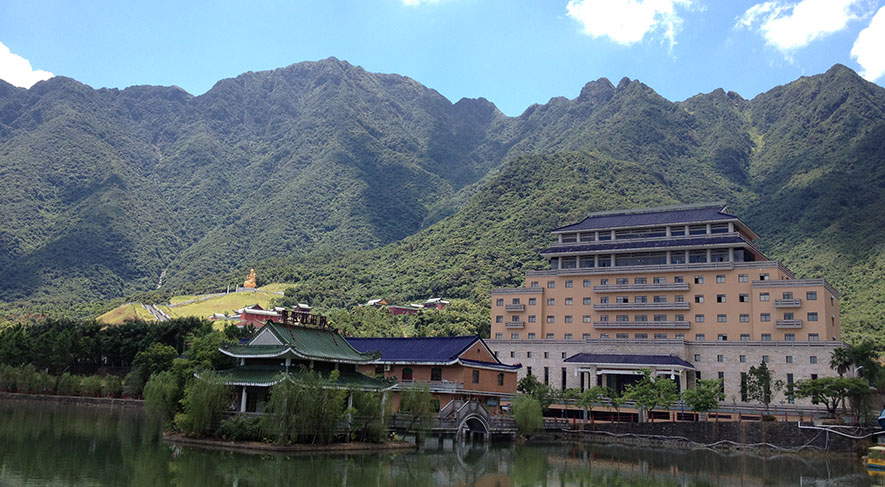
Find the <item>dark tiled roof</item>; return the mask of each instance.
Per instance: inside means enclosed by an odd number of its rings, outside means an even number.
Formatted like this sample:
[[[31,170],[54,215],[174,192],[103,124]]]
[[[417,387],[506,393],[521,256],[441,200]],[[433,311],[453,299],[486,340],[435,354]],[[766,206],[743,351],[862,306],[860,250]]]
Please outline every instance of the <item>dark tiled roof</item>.
[[[381,362],[451,362],[455,360],[468,348],[481,338],[477,336],[462,336],[458,337],[426,337],[404,338],[347,338],[348,342],[357,350],[364,353],[381,352]]]
[[[721,244],[732,244],[745,243],[746,241],[742,236],[723,236],[719,237],[685,238],[681,239],[650,241],[626,241],[622,242],[614,241],[604,241],[593,243],[584,243],[572,245],[550,247],[542,251],[541,254],[546,254],[580,252],[632,249],[664,249],[673,247],[694,246],[699,246]]]
[[[650,366],[681,366],[690,368],[694,368],[692,364],[678,357],[669,355],[640,355],[618,354],[603,354],[579,353],[566,359],[565,362],[576,363],[614,364],[625,365]]]
[[[294,367],[290,368],[287,375],[285,368],[268,366],[246,366],[216,372],[225,384],[240,386],[244,385],[269,387],[277,384],[286,378],[290,380],[298,380],[302,372]],[[331,387],[352,388],[374,390],[381,390],[390,388],[394,385],[389,381],[372,378],[354,371],[348,371],[340,370],[337,382],[329,382],[329,371],[320,371],[323,380]]]
[[[292,349],[296,353],[304,357],[324,361],[330,361],[359,363],[370,362],[375,358],[371,355],[361,353],[353,348],[340,333],[334,330],[303,326],[291,326],[279,324],[269,320],[264,326],[286,346]],[[268,353],[263,347],[250,344],[242,346],[228,346],[227,348],[235,351],[239,354],[245,354],[249,350],[253,350],[257,353],[262,354]]]
[[[608,212],[604,214],[591,214],[579,223],[557,228],[554,232],[562,231],[595,230],[607,228],[634,227],[650,225],[662,225],[695,222],[704,222],[730,220],[739,220],[736,216],[722,212],[725,205],[718,203],[707,206],[701,206],[685,208],[672,208],[650,209],[646,211],[629,210],[622,212]]]
[[[462,364],[470,366],[471,365],[483,367],[487,367],[505,370],[519,370],[522,366],[518,364],[516,365],[509,365],[501,363],[490,362],[469,360],[465,359],[461,359],[460,361]]]

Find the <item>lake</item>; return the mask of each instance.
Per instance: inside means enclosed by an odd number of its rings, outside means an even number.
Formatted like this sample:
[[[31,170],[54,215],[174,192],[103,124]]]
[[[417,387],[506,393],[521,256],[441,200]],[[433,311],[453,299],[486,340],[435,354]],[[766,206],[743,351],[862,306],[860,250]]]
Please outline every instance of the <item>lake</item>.
[[[79,486],[271,486],[284,485],[318,487],[331,486],[430,486],[437,485],[497,487],[518,486],[740,486],[762,485],[783,486],[854,486],[885,485],[883,481],[870,479],[860,461],[846,456],[736,453],[593,444],[493,444],[455,445],[450,442],[417,452],[353,454],[304,454],[290,455],[234,453],[168,445],[160,439],[160,428],[139,410],[61,406],[53,403],[0,401],[0,486],[74,485]]]

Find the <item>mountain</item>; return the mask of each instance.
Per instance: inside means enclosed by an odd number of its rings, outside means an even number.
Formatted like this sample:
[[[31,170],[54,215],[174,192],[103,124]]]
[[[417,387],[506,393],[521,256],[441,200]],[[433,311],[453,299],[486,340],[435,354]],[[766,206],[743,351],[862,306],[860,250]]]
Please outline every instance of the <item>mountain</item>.
[[[299,281],[299,293],[315,304],[348,305],[377,295],[406,300],[437,294],[486,301],[490,287],[517,284],[526,268],[542,265],[535,253],[549,242],[547,231],[595,210],[723,199],[762,236],[761,249],[803,276],[827,277],[843,294],[843,322],[849,337],[879,329],[885,245],[880,219],[885,191],[885,91],[843,66],[778,87],[749,100],[721,89],[677,102],[667,100],[636,79],[590,81],[573,100],[560,97],[529,108],[518,117],[505,117],[486,99],[454,102],[406,77],[370,73],[338,60],[332,59],[222,80],[198,98],[173,87],[135,87],[122,90],[93,90],[70,79],[54,78],[24,90],[0,85],[0,179],[8,189],[0,198],[0,279],[13,284],[0,292],[4,302],[38,303],[109,298],[152,289],[165,268],[164,288],[203,290],[241,279],[244,268],[255,267],[265,279]]]

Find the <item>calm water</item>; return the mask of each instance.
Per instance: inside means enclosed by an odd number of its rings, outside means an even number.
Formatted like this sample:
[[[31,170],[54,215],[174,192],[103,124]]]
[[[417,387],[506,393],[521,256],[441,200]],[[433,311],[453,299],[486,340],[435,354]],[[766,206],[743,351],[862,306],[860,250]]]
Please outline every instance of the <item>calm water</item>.
[[[159,440],[158,428],[138,411],[60,407],[53,404],[0,402],[0,487],[58,485],[99,486],[111,485],[242,486],[424,486],[439,485],[505,487],[510,486],[713,486],[790,485],[851,486],[884,485],[872,483],[859,461],[842,457],[807,458],[790,455],[725,454],[703,451],[686,452],[616,446],[546,445],[516,446],[512,445],[460,447],[450,445],[421,452],[344,455],[275,455],[241,454],[171,446]]]

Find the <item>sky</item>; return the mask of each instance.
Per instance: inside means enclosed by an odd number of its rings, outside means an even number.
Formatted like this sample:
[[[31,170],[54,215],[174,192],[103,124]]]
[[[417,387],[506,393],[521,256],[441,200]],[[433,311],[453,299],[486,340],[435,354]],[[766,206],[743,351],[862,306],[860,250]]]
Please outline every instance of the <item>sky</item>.
[[[463,97],[490,99],[507,115],[518,115],[533,103],[544,103],[555,96],[576,97],[585,83],[604,77],[616,84],[623,77],[638,79],[674,102],[721,87],[747,98],[803,76],[821,73],[840,62],[870,81],[885,85],[885,0],[427,0],[209,1],[0,0],[0,79],[24,88],[55,75],[68,76],[96,88],[123,88],[134,85],[176,85],[195,95],[205,93],[220,79],[334,56],[374,72],[397,73],[414,79],[455,101]]]

